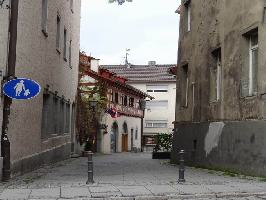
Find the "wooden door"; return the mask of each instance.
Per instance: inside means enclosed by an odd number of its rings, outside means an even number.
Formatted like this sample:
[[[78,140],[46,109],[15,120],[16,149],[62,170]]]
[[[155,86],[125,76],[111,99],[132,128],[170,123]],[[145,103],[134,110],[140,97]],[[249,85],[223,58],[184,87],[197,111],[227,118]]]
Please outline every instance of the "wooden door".
[[[128,134],[123,134],[122,137],[122,152],[127,152],[128,150]]]

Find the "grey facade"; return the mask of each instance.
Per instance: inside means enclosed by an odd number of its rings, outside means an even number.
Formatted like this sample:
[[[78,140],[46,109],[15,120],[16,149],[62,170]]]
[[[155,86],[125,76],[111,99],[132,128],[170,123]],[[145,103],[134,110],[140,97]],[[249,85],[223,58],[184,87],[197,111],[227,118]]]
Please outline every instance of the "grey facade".
[[[80,14],[81,0],[20,0],[18,12],[18,30],[16,69],[15,77],[22,77],[32,79],[36,81],[41,85],[42,91],[38,96],[30,100],[24,101],[18,101],[14,100],[11,105],[8,128],[8,135],[10,142],[10,154],[11,176],[29,171],[39,167],[43,164],[47,164],[70,157],[71,145],[74,141],[75,129],[74,124],[76,91],[77,89],[80,37]],[[0,61],[3,78],[6,74],[7,58],[9,11],[0,9],[0,15],[2,20],[0,20],[0,52],[1,57]],[[9,0],[4,2],[8,4]]]
[[[266,129],[266,101],[265,68],[266,58],[265,54],[266,48],[266,7],[265,0],[221,0],[217,1],[209,0],[184,0],[179,10],[181,16],[180,20],[180,33],[178,57],[177,84],[177,93],[175,131],[173,146],[172,162],[177,161],[179,149],[185,149],[187,153],[187,161],[192,164],[213,168],[222,168],[257,175],[266,175],[266,139],[265,135]]]

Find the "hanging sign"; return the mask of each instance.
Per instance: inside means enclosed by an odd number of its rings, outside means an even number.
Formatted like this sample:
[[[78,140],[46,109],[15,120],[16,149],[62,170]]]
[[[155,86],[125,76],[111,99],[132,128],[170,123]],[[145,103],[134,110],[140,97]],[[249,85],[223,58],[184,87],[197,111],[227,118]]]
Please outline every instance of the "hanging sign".
[[[41,89],[41,86],[36,82],[30,79],[22,78],[16,78],[18,79],[14,79],[7,82],[3,85],[3,93],[10,98],[19,100],[23,100],[30,99],[36,96],[40,93]]]

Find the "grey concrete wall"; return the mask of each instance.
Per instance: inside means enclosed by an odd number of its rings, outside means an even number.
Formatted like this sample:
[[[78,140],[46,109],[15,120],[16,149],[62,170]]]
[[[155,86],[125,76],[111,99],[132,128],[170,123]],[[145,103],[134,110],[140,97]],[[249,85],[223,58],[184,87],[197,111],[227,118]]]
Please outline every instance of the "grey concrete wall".
[[[265,136],[266,128],[266,121],[260,121],[227,121],[221,122],[189,123],[181,123],[177,125],[177,131],[174,136],[173,149],[171,160],[173,163],[177,163],[179,158],[178,153],[179,149],[184,149],[186,153],[185,159],[187,164],[196,166],[200,166],[219,169],[230,170],[252,175],[266,176],[266,134]],[[196,146],[194,145],[196,140]]]

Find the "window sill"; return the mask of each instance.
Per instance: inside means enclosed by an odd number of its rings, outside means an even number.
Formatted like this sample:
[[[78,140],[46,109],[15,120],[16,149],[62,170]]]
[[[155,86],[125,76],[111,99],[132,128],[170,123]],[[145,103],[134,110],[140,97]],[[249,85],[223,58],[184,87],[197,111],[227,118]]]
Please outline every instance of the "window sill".
[[[58,53],[60,56],[61,52],[59,48],[56,48],[57,53]]]
[[[257,98],[257,95],[253,94],[255,95],[249,96],[241,97],[241,99],[246,100],[253,100]]]
[[[48,35],[47,31],[42,29],[43,36],[44,35],[47,39]]]
[[[221,103],[221,100],[213,100],[215,101],[210,101],[209,103],[210,105],[214,104],[218,104]]]

